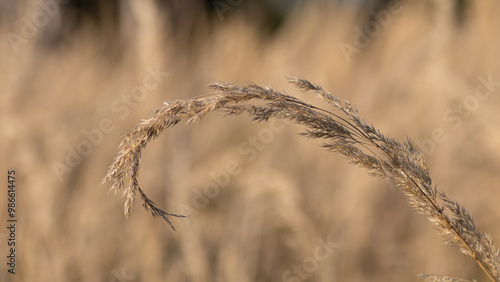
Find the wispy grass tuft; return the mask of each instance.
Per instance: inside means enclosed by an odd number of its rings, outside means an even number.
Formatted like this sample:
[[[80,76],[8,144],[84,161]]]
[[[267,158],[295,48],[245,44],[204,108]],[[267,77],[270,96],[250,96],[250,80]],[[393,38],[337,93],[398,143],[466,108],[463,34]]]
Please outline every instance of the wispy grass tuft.
[[[123,189],[126,197],[125,208],[126,217],[130,214],[136,194],[139,193],[144,207],[155,217],[160,217],[175,230],[168,217],[186,217],[186,215],[168,213],[157,207],[142,190],[137,180],[142,152],[150,141],[156,138],[165,129],[183,121],[187,123],[198,121],[211,112],[222,112],[224,116],[247,114],[255,121],[264,122],[272,118],[285,119],[305,127],[302,136],[325,141],[322,145],[326,150],[342,154],[354,164],[367,170],[372,176],[391,179],[408,197],[409,205],[426,216],[432,222],[446,242],[456,246],[464,253],[473,258],[492,281],[498,281],[500,277],[500,266],[499,251],[494,245],[489,235],[479,231],[467,210],[459,203],[450,199],[433,185],[427,165],[421,152],[409,138],[403,142],[387,137],[360,118],[357,108],[347,101],[343,102],[320,87],[306,80],[291,76],[287,80],[303,91],[311,91],[331,105],[332,110],[325,110],[304,102],[290,95],[251,83],[243,88],[227,82],[218,82],[209,86],[215,93],[211,95],[166,103],[150,118],[144,121],[126,135],[119,147],[119,153],[104,180],[112,183],[112,190],[117,191]],[[435,281],[463,281],[458,279],[444,276],[431,275],[426,277]],[[129,183],[126,187],[124,183],[128,179]]]
[[[476,282],[478,281],[474,280],[471,281],[458,278],[445,276],[439,275],[419,275],[420,278],[425,278],[426,281],[433,282]]]

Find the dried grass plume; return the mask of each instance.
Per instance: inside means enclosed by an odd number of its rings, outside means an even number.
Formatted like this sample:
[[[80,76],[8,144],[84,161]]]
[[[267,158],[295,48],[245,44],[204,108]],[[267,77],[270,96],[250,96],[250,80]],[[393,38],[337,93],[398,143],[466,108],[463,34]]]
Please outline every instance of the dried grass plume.
[[[220,112],[225,116],[248,114],[254,121],[264,122],[271,118],[284,119],[306,127],[301,134],[308,138],[324,140],[323,146],[326,150],[341,154],[348,158],[352,164],[365,168],[372,176],[391,179],[406,195],[410,206],[427,217],[432,222],[446,242],[456,246],[464,253],[473,258],[492,281],[500,281],[500,265],[499,252],[488,235],[479,231],[467,210],[459,203],[450,199],[433,185],[429,174],[429,170],[421,152],[410,139],[400,142],[385,136],[361,119],[355,106],[332,95],[309,81],[295,77],[288,77],[289,82],[302,90],[312,92],[329,103],[332,110],[326,110],[304,102],[292,96],[268,87],[262,87],[252,83],[244,87],[237,86],[226,82],[218,82],[208,86],[215,92],[210,95],[167,103],[125,136],[119,147],[119,153],[104,180],[112,183],[111,189],[115,191],[123,190],[126,197],[124,212],[128,218],[137,194],[141,197],[143,206],[155,217],[160,217],[175,230],[168,217],[186,217],[186,215],[168,213],[158,207],[144,192],[138,183],[138,176],[142,152],[150,142],[161,134],[164,129],[171,127],[182,121],[189,123],[201,120],[207,113]],[[434,281],[465,281],[445,276],[430,275],[425,277]]]

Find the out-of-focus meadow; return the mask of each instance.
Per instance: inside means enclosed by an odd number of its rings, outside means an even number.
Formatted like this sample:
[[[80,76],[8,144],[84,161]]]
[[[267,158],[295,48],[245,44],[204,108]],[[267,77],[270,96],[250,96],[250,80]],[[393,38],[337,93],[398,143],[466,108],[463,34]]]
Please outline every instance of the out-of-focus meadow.
[[[207,84],[218,80],[271,85],[313,103],[325,104],[289,86],[283,76],[291,74],[308,79],[357,106],[362,116],[385,134],[402,140],[408,135],[423,148],[436,187],[468,208],[482,231],[490,232],[493,240],[500,243],[500,149],[500,33],[500,4],[495,1],[394,1],[386,6],[314,1],[297,1],[296,6],[257,4],[251,1],[214,1],[207,5],[192,1],[145,1],[103,2],[84,14],[77,8],[91,4],[57,1],[0,1],[0,71],[1,83],[0,108],[1,193],[0,216],[0,281],[418,281],[417,275],[434,273],[482,281],[487,279],[475,262],[450,246],[444,245],[429,221],[408,207],[404,195],[388,182],[373,178],[338,155],[324,151],[318,143],[295,135],[301,128],[277,121],[259,125],[244,117],[223,119],[215,114],[194,125],[168,129],[144,151],[140,174],[141,186],[159,206],[172,213],[191,213],[190,219],[173,219],[177,232],[152,217],[137,202],[128,221],[123,217],[123,197],[108,193],[109,185],[100,184],[114,158],[122,136],[167,101],[208,94]],[[8,274],[7,170],[16,170],[16,275]]]

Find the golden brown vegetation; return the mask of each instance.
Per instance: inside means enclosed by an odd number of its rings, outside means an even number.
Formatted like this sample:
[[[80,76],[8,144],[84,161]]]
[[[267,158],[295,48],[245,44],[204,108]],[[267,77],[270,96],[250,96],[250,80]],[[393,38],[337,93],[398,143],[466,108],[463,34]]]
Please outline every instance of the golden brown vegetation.
[[[224,119],[213,117],[190,127],[176,126],[150,144],[143,154],[139,180],[146,193],[169,212],[192,215],[189,219],[175,219],[176,233],[138,211],[126,221],[120,211],[121,199],[107,195],[107,189],[100,183],[123,135],[165,101],[190,98],[206,93],[205,85],[221,79],[239,84],[253,81],[284,89],[283,73],[309,78],[356,104],[364,116],[389,136],[403,139],[410,135],[422,148],[435,184],[450,197],[467,206],[479,229],[491,232],[492,239],[498,242],[500,211],[497,204],[500,162],[498,123],[498,83],[483,88],[480,96],[474,91],[487,80],[500,81],[498,19],[499,5],[494,1],[476,1],[469,6],[464,25],[456,26],[446,10],[411,0],[371,41],[348,61],[338,46],[342,43],[354,44],[354,26],[363,27],[365,18],[348,6],[307,5],[296,9],[273,36],[262,36],[250,20],[239,17],[239,8],[209,29],[201,25],[192,29],[190,38],[165,33],[161,24],[139,30],[135,38],[111,51],[99,44],[91,32],[81,32],[56,50],[44,50],[32,39],[15,53],[7,40],[0,41],[3,92],[0,96],[2,171],[13,168],[18,172],[19,230],[19,273],[14,277],[20,281],[164,281],[281,281],[288,270],[288,278],[303,279],[293,271],[301,270],[305,281],[418,281],[417,273],[434,273],[483,281],[489,277],[465,256],[456,256],[456,250],[442,245],[430,223],[406,207],[404,196],[383,180],[375,180],[313,144],[295,136],[296,126],[284,123],[250,124],[244,118]],[[157,69],[164,75],[139,99],[128,98],[137,86],[144,86],[144,77]],[[332,242],[336,248],[314,266],[309,258],[314,258],[320,242]],[[85,139],[92,145],[89,154],[66,162],[71,150],[83,149]],[[53,163],[69,164],[69,171],[56,174]],[[0,267],[0,281],[10,281],[3,262]],[[5,201],[0,208],[0,218],[5,222]],[[10,27],[2,26],[2,39],[10,32]],[[4,236],[0,238],[2,254],[6,245]],[[298,96],[309,104],[309,96]]]
[[[118,191],[124,188],[124,182],[130,178],[130,183],[123,194],[127,197],[125,204],[125,215],[129,217],[136,194],[140,195],[145,209],[151,213],[153,217],[160,217],[175,231],[168,217],[186,217],[188,216],[168,213],[157,207],[141,188],[138,179],[142,152],[148,144],[159,136],[164,129],[174,126],[181,122],[191,123],[204,118],[208,113],[221,111],[226,116],[249,114],[254,121],[267,122],[271,119],[282,119],[307,127],[302,135],[312,139],[324,140],[322,146],[329,151],[342,154],[354,164],[367,170],[372,176],[389,179],[406,194],[410,206],[426,216],[434,224],[445,241],[457,246],[461,251],[474,259],[492,281],[500,280],[500,264],[499,251],[494,245],[489,236],[479,231],[468,211],[461,204],[448,198],[445,193],[439,192],[432,182],[427,165],[421,152],[409,138],[404,144],[386,137],[359,117],[357,109],[347,101],[343,103],[336,97],[325,91],[321,87],[306,80],[290,76],[289,81],[299,88],[316,93],[320,97],[326,100],[334,111],[325,110],[306,103],[292,96],[278,92],[269,87],[262,87],[252,84],[245,87],[236,86],[230,83],[217,83],[210,85],[216,94],[174,102],[168,102],[151,117],[129,132],[121,143],[118,156],[111,167],[105,179],[113,183],[112,190]],[[264,102],[264,105],[255,104],[255,100]],[[451,278],[443,277],[434,281],[438,281]],[[205,190],[206,196],[210,197],[209,192]]]

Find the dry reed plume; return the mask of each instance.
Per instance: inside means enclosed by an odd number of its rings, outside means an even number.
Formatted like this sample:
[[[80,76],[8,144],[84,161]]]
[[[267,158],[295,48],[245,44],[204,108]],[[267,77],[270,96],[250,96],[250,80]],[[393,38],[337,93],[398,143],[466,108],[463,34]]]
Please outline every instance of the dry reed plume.
[[[488,235],[479,231],[467,210],[460,204],[450,199],[442,192],[433,187],[428,168],[422,154],[410,139],[402,143],[387,137],[359,117],[357,108],[346,101],[342,103],[338,98],[325,91],[319,86],[297,77],[288,77],[289,81],[302,90],[311,91],[328,102],[335,111],[333,112],[316,107],[287,94],[253,84],[241,87],[225,82],[216,82],[209,87],[216,93],[210,95],[166,103],[155,114],[126,135],[119,146],[119,154],[110,168],[105,180],[112,182],[112,188],[115,192],[124,188],[126,179],[130,182],[123,192],[126,196],[125,211],[126,217],[130,214],[135,197],[138,192],[144,207],[155,217],[160,217],[175,230],[168,216],[181,217],[187,216],[168,213],[157,207],[147,196],[141,188],[137,179],[140,165],[142,150],[165,129],[183,121],[187,123],[198,121],[210,112],[221,111],[226,117],[246,113],[258,122],[266,121],[271,118],[286,119],[307,128],[301,134],[309,138],[324,140],[322,146],[329,151],[340,153],[349,159],[351,163],[363,167],[373,176],[391,179],[408,197],[409,205],[421,213],[425,214],[438,230],[446,242],[457,246],[464,253],[473,258],[492,281],[500,281],[500,265],[499,252]],[[436,275],[421,276],[436,281],[465,281],[460,279]]]

